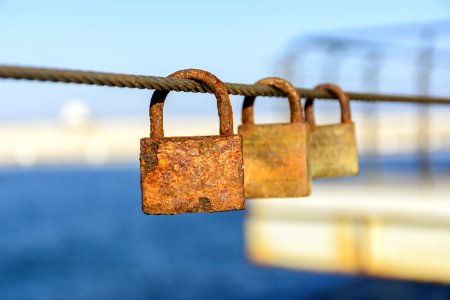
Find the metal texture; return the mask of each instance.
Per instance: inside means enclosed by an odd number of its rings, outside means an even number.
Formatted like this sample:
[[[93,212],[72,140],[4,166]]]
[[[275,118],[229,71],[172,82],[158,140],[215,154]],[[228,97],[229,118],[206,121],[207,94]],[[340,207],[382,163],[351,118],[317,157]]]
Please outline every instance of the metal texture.
[[[177,91],[190,92],[213,93],[206,85],[194,80],[187,79],[152,76],[131,75],[123,74],[83,71],[53,69],[45,68],[22,67],[12,66],[0,65],[0,78],[20,79],[81,84],[104,86],[110,86],[126,88],[151,89],[166,91]],[[441,97],[415,96],[408,96],[366,93],[346,92],[350,100],[373,102],[393,102],[423,104],[445,104],[450,105],[450,99]],[[255,85],[232,83],[224,83],[227,89],[229,94],[248,96],[265,96],[282,97],[285,95],[279,90],[269,86]],[[334,96],[329,92],[300,88],[296,90],[304,97],[309,97],[317,99],[323,99],[334,100]]]
[[[220,136],[176,137],[164,137],[163,126],[163,107],[168,91],[155,91],[152,97],[150,108],[151,131],[150,138],[142,138],[140,159],[141,173],[142,207],[144,214],[171,214],[201,212],[215,212],[245,209],[245,200],[243,186],[243,165],[241,136],[233,134],[232,108],[228,94],[225,87],[221,81],[213,75],[205,71],[190,69],[177,72],[169,76],[175,78],[188,78],[197,80],[208,86],[216,95],[220,121]]]
[[[341,124],[325,125],[317,126],[314,119],[313,102],[313,98],[307,98],[305,105],[305,113],[306,121],[310,127],[310,131],[309,148],[308,152],[310,161],[310,170],[312,178],[323,178],[347,176],[353,176],[358,174],[359,168],[355,128],[351,118],[350,102],[348,98],[341,88],[333,84],[322,84],[315,87],[318,90],[326,90],[334,94],[339,100],[341,111]]]
[[[286,80],[279,78],[266,78],[255,83],[259,85],[269,85],[281,90],[288,97],[291,111],[291,123],[259,125],[254,125],[254,105],[255,97],[245,97],[242,112],[242,124],[238,130],[243,140],[245,170],[244,182],[246,198],[291,197],[297,197],[308,196],[311,192],[311,182],[307,152],[308,136],[308,126],[304,120],[301,107],[300,96],[294,87]]]

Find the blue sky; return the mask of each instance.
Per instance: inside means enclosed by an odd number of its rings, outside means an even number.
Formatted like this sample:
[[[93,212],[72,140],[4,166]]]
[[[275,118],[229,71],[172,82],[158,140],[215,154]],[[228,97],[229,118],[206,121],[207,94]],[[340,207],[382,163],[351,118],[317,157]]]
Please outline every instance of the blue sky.
[[[0,0],[0,63],[156,75],[166,75],[176,70],[191,67],[209,70],[225,81],[252,83],[262,77],[272,75],[275,59],[293,37],[303,34],[334,31],[342,29],[443,20],[448,20],[450,16],[450,2],[441,0],[419,1],[395,1],[389,0],[361,1],[180,1],[27,1]],[[59,84],[0,81],[1,94],[0,99],[0,120],[13,119],[56,117],[61,104],[73,98],[81,98],[91,105],[96,115],[146,115],[150,91],[125,90],[90,87],[70,86]],[[179,106],[173,108],[182,114],[184,107],[180,97],[194,97],[190,95],[170,95]]]

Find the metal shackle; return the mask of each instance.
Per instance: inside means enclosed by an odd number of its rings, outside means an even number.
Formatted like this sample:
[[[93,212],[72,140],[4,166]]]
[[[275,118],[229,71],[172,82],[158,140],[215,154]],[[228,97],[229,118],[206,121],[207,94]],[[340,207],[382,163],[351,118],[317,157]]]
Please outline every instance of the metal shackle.
[[[301,97],[295,87],[288,81],[284,79],[276,77],[270,77],[259,80],[255,84],[262,85],[271,86],[276,88],[280,90],[288,97],[290,108],[290,123],[304,123],[305,121],[302,110],[301,103]],[[254,103],[257,96],[246,96],[244,100],[242,112],[242,123],[254,125]]]
[[[330,83],[318,84],[314,89],[317,90],[325,90],[329,92],[338,98],[340,104],[341,112],[341,124],[348,124],[352,123],[351,115],[350,102],[349,98],[343,90],[337,85]],[[305,104],[305,115],[306,121],[310,126],[315,126],[315,122],[313,106],[314,98],[307,98]]]
[[[210,88],[216,97],[220,124],[220,135],[233,135],[233,117],[232,109],[228,92],[222,81],[212,74],[206,71],[195,69],[187,69],[178,71],[168,76],[174,78],[190,79],[198,81]],[[150,137],[156,138],[160,138],[164,137],[163,122],[163,109],[165,100],[169,92],[167,91],[156,90],[152,96],[149,110],[150,120]]]

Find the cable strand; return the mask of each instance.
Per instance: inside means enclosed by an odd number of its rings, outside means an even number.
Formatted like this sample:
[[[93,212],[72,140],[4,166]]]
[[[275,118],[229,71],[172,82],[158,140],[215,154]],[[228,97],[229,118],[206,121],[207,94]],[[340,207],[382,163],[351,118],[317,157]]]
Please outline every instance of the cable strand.
[[[31,80],[94,85],[127,88],[149,89],[169,91],[203,93],[212,93],[210,89],[202,84],[194,80],[152,76],[133,75],[110,73],[41,68],[0,65],[0,78],[23,80]],[[450,98],[419,96],[410,96],[366,93],[346,92],[349,98],[354,101],[411,103],[422,104],[450,104]],[[283,97],[283,93],[277,89],[269,86],[233,83],[225,83],[229,93],[233,95]],[[325,91],[318,91],[310,89],[301,88],[297,88],[300,94],[303,98],[308,97],[319,99],[334,99],[334,96]]]

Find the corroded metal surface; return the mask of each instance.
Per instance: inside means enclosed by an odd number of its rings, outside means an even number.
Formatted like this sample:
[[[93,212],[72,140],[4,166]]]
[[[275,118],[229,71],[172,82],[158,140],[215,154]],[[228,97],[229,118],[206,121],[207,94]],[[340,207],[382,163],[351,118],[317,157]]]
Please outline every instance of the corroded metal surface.
[[[244,209],[242,148],[240,136],[228,136],[181,137],[163,138],[141,138],[141,182],[143,194],[142,208],[145,214],[169,214],[199,212],[214,212]]]
[[[341,124],[327,125],[318,126],[315,124],[313,108],[313,99],[308,98],[305,105],[305,113],[306,119],[310,127],[309,153],[311,168],[311,174],[312,178],[321,178],[347,176],[353,176],[358,174],[359,168],[356,138],[355,130],[355,126],[351,119],[350,101],[344,92],[337,86],[333,84],[323,84],[318,86],[314,89],[321,90],[327,90],[337,96],[341,107]]]
[[[141,174],[142,208],[145,214],[170,214],[200,212],[215,212],[245,209],[245,200],[243,186],[243,165],[241,136],[233,134],[232,110],[227,90],[221,81],[213,75],[205,71],[189,69],[176,72],[170,76],[176,78],[185,78],[194,79],[208,86],[216,95],[220,121],[220,136],[174,137],[164,137],[163,126],[163,106],[168,92],[157,91],[153,94],[150,107],[151,132],[150,137],[141,139],[141,151],[140,158]]]
[[[256,82],[259,84],[273,86],[283,91],[288,97],[291,110],[291,124],[278,124],[254,125],[253,109],[255,97],[245,97],[242,114],[242,125],[238,128],[243,140],[245,171],[244,181],[246,197],[251,198],[284,197],[295,197],[308,196],[311,192],[311,178],[309,172],[309,167],[307,150],[309,133],[308,127],[303,118],[299,94],[291,84],[283,79],[277,78],[267,78]]]
[[[358,157],[355,133],[355,127],[353,123],[348,124],[340,124],[311,127],[310,134],[309,153],[312,178],[322,178],[331,177],[350,176],[357,175],[359,170],[358,163]]]
[[[308,170],[307,147],[307,139],[308,133],[307,124],[292,124],[248,125],[241,125],[238,132],[243,136],[243,141],[245,172],[244,181],[246,197],[251,198],[280,197],[297,197],[310,195],[311,189],[311,183]]]
[[[273,77],[268,77],[260,80],[256,82],[256,85],[262,85],[274,87],[278,89],[284,93],[287,97],[289,102],[290,110],[290,123],[304,123],[305,121],[303,115],[300,99],[300,95],[292,84],[286,80],[281,78]],[[254,125],[254,104],[256,97],[245,97],[244,100],[242,112],[242,124]]]
[[[233,135],[233,114],[229,96],[226,88],[222,81],[212,74],[205,71],[193,69],[189,69],[185,70],[180,70],[168,76],[174,78],[194,79],[208,86],[213,92],[216,97],[220,125],[220,129],[219,131],[220,135]],[[151,128],[150,137],[164,137],[163,124],[163,109],[165,100],[168,94],[168,91],[157,91],[154,92],[151,100],[150,109],[150,118]]]

